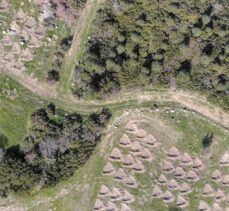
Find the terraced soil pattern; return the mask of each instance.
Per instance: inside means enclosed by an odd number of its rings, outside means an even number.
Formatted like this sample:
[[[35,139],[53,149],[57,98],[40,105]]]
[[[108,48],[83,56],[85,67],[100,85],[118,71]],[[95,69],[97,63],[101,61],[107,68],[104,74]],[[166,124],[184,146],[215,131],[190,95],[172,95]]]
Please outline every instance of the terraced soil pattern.
[[[195,153],[179,148],[179,143],[169,143],[169,139],[161,142],[151,133],[142,128],[141,124],[141,120],[137,121],[131,121],[127,122],[123,134],[119,140],[118,144],[111,152],[103,169],[104,183],[102,184],[94,206],[94,210],[103,211],[116,210],[127,211],[140,210],[140,205],[138,210],[136,204],[139,203],[144,207],[143,201],[147,200],[151,202],[151,209],[156,210],[166,210],[170,207],[176,207],[185,210],[197,210],[201,211],[208,210],[228,210],[229,206],[228,195],[229,197],[229,158],[228,149],[226,148],[217,155],[213,154],[209,155],[207,152]],[[150,180],[146,191],[144,181],[148,176]],[[214,157],[218,157],[216,163],[208,159],[208,156]],[[165,209],[156,206],[159,204]],[[136,191],[141,193],[139,196]]]

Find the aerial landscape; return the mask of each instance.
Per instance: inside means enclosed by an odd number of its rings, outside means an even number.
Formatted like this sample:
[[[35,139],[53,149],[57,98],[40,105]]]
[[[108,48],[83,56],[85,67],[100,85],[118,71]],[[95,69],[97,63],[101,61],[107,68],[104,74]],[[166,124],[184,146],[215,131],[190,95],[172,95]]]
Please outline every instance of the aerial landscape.
[[[229,211],[229,0],[223,0],[0,0],[0,211],[187,211]]]

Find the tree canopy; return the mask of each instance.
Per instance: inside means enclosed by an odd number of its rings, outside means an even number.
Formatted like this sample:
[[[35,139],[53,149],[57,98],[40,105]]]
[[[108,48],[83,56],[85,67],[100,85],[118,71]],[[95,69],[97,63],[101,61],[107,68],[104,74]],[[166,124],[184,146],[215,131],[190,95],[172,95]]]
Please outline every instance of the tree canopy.
[[[16,192],[29,190],[37,184],[41,186],[54,185],[60,181],[73,175],[76,169],[83,165],[88,159],[93,152],[102,135],[103,129],[111,118],[111,114],[110,110],[105,108],[99,113],[93,113],[87,116],[76,113],[70,113],[56,107],[52,102],[46,108],[42,108],[33,113],[31,117],[29,131],[23,142],[19,145],[4,149],[5,148],[0,148],[0,196],[6,196],[11,190]]]
[[[116,1],[108,0],[98,12],[93,24],[92,32],[83,57],[75,69],[75,85],[72,92],[80,97],[87,93],[93,92],[102,97],[104,93],[109,93],[116,92],[123,88],[130,88],[138,86],[148,86],[146,85],[169,87],[176,87],[201,91],[207,95],[209,100],[216,102],[226,109],[229,109],[229,72],[228,65],[229,59],[227,12],[229,9],[229,3],[225,0],[198,1],[192,0],[185,1],[169,0],[162,1],[152,0],[135,0],[131,1],[123,0]]]

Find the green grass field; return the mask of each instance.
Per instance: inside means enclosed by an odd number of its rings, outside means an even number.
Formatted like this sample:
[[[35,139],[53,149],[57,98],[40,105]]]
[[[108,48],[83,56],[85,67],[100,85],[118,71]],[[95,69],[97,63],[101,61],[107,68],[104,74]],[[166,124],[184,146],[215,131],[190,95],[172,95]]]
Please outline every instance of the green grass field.
[[[0,133],[4,135],[8,140],[6,146],[9,146],[20,143],[20,142],[26,134],[27,130],[27,127],[29,123],[28,121],[30,117],[31,113],[44,104],[44,101],[40,100],[39,98],[34,96],[33,94],[21,87],[18,83],[6,76],[1,73],[0,76]]]

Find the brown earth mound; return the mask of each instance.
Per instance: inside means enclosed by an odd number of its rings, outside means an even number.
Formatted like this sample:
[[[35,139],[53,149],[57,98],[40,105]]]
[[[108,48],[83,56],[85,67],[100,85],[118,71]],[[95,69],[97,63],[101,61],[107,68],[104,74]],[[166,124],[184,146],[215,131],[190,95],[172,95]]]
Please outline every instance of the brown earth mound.
[[[145,170],[144,166],[141,161],[137,160],[134,164],[132,168],[133,168],[134,171],[138,173],[142,173],[146,171]]]
[[[142,147],[141,146],[139,143],[140,142],[133,142],[131,146],[131,152],[137,155],[138,154],[142,153],[141,152]]]
[[[98,199],[97,199],[94,206],[94,210],[101,210],[104,206],[102,202]]]
[[[155,198],[160,198],[162,195],[162,191],[160,187],[156,185],[155,185],[152,192],[152,196]]]
[[[111,199],[112,201],[116,201],[121,200],[122,196],[121,192],[118,188],[114,187],[111,193]]]
[[[184,183],[180,186],[180,190],[181,194],[185,195],[190,193],[191,192],[191,188],[190,187],[187,183]]]
[[[99,195],[102,196],[108,196],[110,194],[110,190],[109,189],[106,185],[102,185],[100,189]]]
[[[185,152],[182,157],[181,162],[183,165],[192,165],[192,160],[191,156],[187,153]]]
[[[212,179],[218,181],[220,181],[222,178],[222,174],[220,170],[216,169],[217,170],[213,171],[212,175]]]
[[[138,185],[138,184],[135,178],[133,177],[135,176],[129,175],[125,178],[125,184],[132,187],[137,187]]]
[[[135,162],[133,157],[132,156],[128,154],[129,155],[124,155],[122,161],[122,163],[124,166],[131,167],[134,163]]]
[[[183,208],[188,206],[188,203],[186,199],[179,195],[178,195],[177,199],[176,204],[178,207]]]
[[[176,180],[172,179],[168,181],[168,188],[171,190],[177,190],[179,187],[179,185]]]
[[[217,201],[221,201],[225,200],[225,195],[223,191],[219,189],[218,189],[215,196],[216,200]]]
[[[122,153],[121,152],[118,148],[114,148],[111,153],[110,156],[111,159],[114,160],[120,161],[123,157]]]
[[[113,166],[110,162],[107,162],[107,163],[104,168],[103,170],[103,174],[106,175],[110,175],[114,173],[115,171],[114,167]]]
[[[123,168],[119,168],[115,175],[114,179],[119,180],[124,180],[126,178],[126,174],[124,169]]]
[[[120,145],[124,147],[129,147],[131,145],[131,141],[128,135],[124,134],[121,138],[119,142]]]
[[[164,160],[163,165],[162,167],[164,172],[169,173],[173,171],[174,169],[174,168],[173,164],[169,161],[165,161]]]
[[[158,177],[158,182],[161,184],[166,184],[167,183],[167,179],[164,175],[160,175],[159,179]]]
[[[218,203],[214,203],[213,205],[213,209],[211,210],[216,211],[223,211],[223,210]]]
[[[202,170],[204,167],[203,162],[198,158],[196,158],[193,163],[193,169],[198,170]]]
[[[174,201],[174,197],[172,193],[170,191],[166,191],[162,196],[164,202],[167,203],[172,203],[170,202]]]
[[[212,196],[214,195],[214,190],[211,185],[207,184],[206,184],[203,190],[204,197],[205,196],[209,196],[207,197]]]
[[[184,178],[186,173],[182,167],[177,167],[175,170],[174,175],[175,177],[180,178]]]
[[[109,201],[107,205],[105,210],[108,211],[118,211],[118,209],[117,205],[116,205],[112,202]]]
[[[130,207],[127,205],[123,203],[122,202],[120,211],[131,211]]]
[[[229,164],[229,154],[228,153],[224,153],[226,154],[223,154],[220,160],[220,165],[224,166],[228,166]]]
[[[180,157],[180,153],[178,149],[177,148],[173,146],[173,147],[170,148],[167,154],[169,158],[174,159],[178,159]]]
[[[134,196],[133,198],[132,193],[131,195],[128,191],[124,190],[123,193],[123,195],[122,200],[127,203],[130,203],[134,201]]]
[[[189,181],[198,181],[199,179],[199,177],[197,173],[191,170],[190,170],[187,175],[188,176],[186,176]]]
[[[132,132],[136,131],[137,129],[137,127],[135,123],[133,122],[128,122],[126,126],[125,127],[126,130]]]
[[[210,211],[209,205],[205,202],[201,200],[199,203],[199,209],[197,210],[202,211]]]
[[[6,0],[2,0],[0,3],[0,11],[3,12],[7,11],[9,8],[9,4]]]
[[[222,184],[227,187],[229,186],[229,175],[225,175],[222,180]]]

